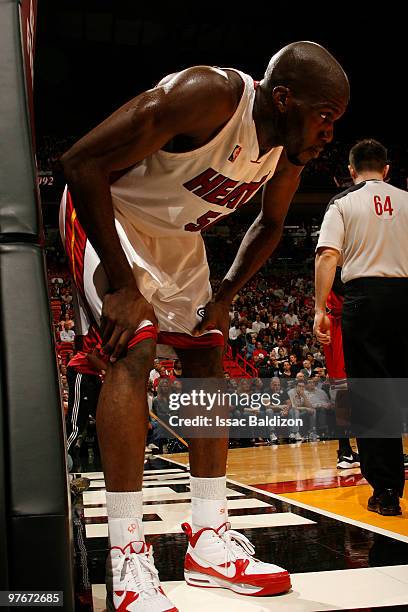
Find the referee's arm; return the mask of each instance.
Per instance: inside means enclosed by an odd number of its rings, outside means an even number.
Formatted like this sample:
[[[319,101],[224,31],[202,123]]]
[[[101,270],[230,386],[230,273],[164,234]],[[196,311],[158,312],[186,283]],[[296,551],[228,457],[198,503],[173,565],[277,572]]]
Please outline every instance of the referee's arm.
[[[335,203],[328,208],[323,221],[316,250],[315,267],[315,309],[314,332],[318,341],[324,344],[330,344],[330,322],[326,312],[326,302],[334,280],[337,265],[340,257],[344,239],[344,224],[342,215]]]

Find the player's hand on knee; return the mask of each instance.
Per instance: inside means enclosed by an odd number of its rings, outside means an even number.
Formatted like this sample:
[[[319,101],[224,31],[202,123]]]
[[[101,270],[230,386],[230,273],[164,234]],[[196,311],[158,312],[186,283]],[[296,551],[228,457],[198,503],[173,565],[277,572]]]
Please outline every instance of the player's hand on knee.
[[[193,333],[194,336],[199,336],[206,331],[214,329],[220,330],[222,332],[224,339],[224,351],[227,347],[229,324],[229,304],[215,301],[208,302],[205,308],[204,316],[201,322],[194,328]]]
[[[102,344],[102,350],[105,354],[110,355],[110,361],[113,362],[126,353],[128,344],[141,323],[146,320],[157,326],[157,319],[152,306],[141,294],[136,287],[125,287],[114,292],[106,294],[103,301],[101,326]]]

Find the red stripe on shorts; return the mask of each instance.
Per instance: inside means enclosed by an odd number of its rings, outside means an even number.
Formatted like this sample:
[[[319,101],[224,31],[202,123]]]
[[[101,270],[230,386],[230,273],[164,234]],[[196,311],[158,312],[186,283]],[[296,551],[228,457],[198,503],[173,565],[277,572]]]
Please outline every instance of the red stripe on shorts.
[[[224,345],[223,335],[220,333],[211,333],[195,337],[188,334],[168,332],[159,332],[158,339],[158,343],[172,346],[173,348],[191,349],[210,348]]]

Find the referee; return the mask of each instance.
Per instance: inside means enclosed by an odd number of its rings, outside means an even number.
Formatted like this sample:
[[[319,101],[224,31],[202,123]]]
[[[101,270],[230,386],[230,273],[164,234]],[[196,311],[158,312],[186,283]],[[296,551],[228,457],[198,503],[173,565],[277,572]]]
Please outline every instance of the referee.
[[[408,378],[408,219],[408,193],[384,182],[389,169],[386,149],[379,142],[370,139],[359,142],[350,150],[349,169],[354,185],[331,200],[325,214],[316,251],[315,290],[316,295],[314,332],[322,344],[330,343],[330,323],[326,311],[326,301],[333,282],[339,257],[343,254],[342,281],[346,284],[342,318],[343,345],[347,377],[352,380],[352,418],[357,427],[357,439],[362,474],[373,488],[373,494],[368,501],[368,509],[383,515],[401,515],[399,499],[403,494],[405,478],[398,394],[401,388],[391,378]],[[392,324],[393,310],[395,319],[401,314]]]

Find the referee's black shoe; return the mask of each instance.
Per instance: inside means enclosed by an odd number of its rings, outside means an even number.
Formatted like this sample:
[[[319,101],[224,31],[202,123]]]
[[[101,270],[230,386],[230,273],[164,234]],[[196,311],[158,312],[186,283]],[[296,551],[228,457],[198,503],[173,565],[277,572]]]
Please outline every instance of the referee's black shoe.
[[[374,512],[378,513],[385,516],[396,516],[402,514],[401,509],[399,502],[399,496],[397,491],[393,489],[385,489],[379,493],[375,493],[368,499],[368,510]]]

